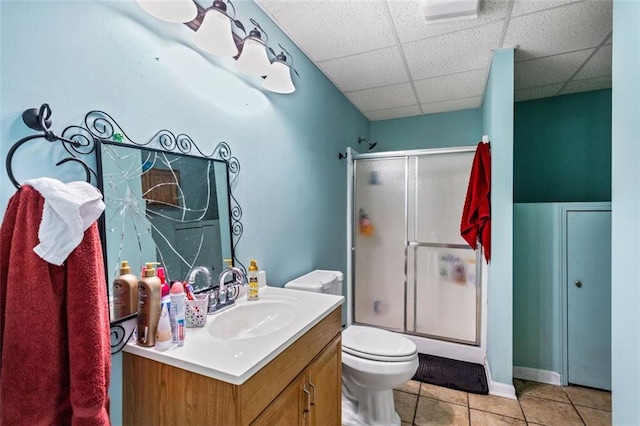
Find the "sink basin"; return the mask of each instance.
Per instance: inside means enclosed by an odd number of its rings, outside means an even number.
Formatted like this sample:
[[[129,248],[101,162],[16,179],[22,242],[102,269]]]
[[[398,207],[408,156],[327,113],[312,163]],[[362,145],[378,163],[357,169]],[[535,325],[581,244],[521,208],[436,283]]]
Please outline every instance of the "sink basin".
[[[236,306],[212,316],[209,320],[208,331],[215,338],[223,340],[240,340],[256,338],[274,333],[287,327],[295,321],[299,313],[300,303],[295,299],[283,296],[271,297],[266,296],[256,301],[239,301]]]

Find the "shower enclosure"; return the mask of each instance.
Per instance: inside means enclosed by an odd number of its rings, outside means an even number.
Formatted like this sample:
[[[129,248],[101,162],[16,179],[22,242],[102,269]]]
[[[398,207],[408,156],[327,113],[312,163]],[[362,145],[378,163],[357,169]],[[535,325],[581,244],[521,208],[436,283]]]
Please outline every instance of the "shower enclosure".
[[[353,155],[352,219],[351,258],[352,283],[351,294],[352,323],[379,327],[415,336],[476,346],[480,345],[481,270],[481,250],[473,251],[460,236],[459,228],[475,147],[441,149]]]

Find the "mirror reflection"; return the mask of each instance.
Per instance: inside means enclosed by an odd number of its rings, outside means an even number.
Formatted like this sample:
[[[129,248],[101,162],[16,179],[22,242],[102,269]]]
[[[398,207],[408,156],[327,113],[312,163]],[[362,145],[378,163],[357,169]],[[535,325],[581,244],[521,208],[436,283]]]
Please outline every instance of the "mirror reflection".
[[[223,259],[232,258],[232,252],[227,165],[226,161],[168,152],[135,146],[104,142],[100,147],[104,201],[106,205],[104,220],[105,261],[109,290],[111,319],[115,320],[136,313],[135,302],[114,305],[114,280],[121,272],[121,261],[127,261],[132,274],[140,277],[142,268],[149,262],[157,262],[157,267],[163,267],[166,282],[186,280],[192,270],[197,267],[206,267],[212,277],[217,277],[224,267]],[[204,274],[197,274],[194,286],[195,291],[206,289],[207,285]]]

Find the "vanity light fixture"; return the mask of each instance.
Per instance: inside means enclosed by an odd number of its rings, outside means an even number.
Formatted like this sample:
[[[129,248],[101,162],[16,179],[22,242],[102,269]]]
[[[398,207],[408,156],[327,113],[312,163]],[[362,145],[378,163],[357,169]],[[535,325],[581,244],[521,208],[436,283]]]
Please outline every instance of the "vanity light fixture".
[[[233,25],[246,34],[245,28],[241,21],[235,19],[236,11],[231,0],[214,0],[212,6],[205,9],[192,0],[137,0],[138,4],[147,12],[153,16],[166,21],[183,23],[195,33],[192,38],[193,43],[199,48],[214,55],[232,57],[237,61],[236,65],[239,72],[248,75],[261,77],[265,80],[262,83],[263,88],[276,93],[286,94],[295,92],[295,87],[291,78],[291,70],[300,78],[299,74],[292,66],[292,60],[286,61],[292,56],[278,43],[283,52],[277,55],[272,48],[267,45],[268,39],[266,32],[254,19],[249,19],[255,28],[245,37],[241,38],[233,32]],[[187,14],[184,10],[195,7],[196,12]],[[233,12],[230,16],[227,12],[229,5]],[[264,33],[265,39],[261,38]],[[270,52],[273,58],[269,57]],[[157,12],[162,9],[162,13]]]
[[[287,94],[295,91],[291,76],[291,71],[292,69],[299,78],[298,72],[291,66],[287,62],[287,56],[283,53],[285,52],[290,55],[279,43],[278,45],[283,51],[277,55],[271,50],[275,57],[271,64],[270,70],[262,84],[263,88],[276,93]]]
[[[250,31],[249,35],[242,40],[242,50],[237,60],[236,64],[237,70],[244,74],[256,76],[267,76],[271,67],[271,63],[267,53],[267,48],[266,44],[268,40],[268,36],[266,33],[254,19],[249,19],[254,26],[254,29]],[[266,41],[261,40],[262,34],[265,35]]]
[[[195,3],[191,0],[137,0],[137,2],[143,10],[155,17],[162,20],[173,23],[182,23],[189,22],[196,18],[198,12]]]

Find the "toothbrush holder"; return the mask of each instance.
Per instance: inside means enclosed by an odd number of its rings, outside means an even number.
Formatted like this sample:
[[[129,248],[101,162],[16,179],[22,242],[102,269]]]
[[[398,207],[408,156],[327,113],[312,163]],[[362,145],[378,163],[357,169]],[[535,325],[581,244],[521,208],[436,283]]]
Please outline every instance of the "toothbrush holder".
[[[194,300],[186,300],[185,314],[186,320],[186,327],[190,328],[197,327],[204,327],[206,323],[209,294],[196,294]]]

